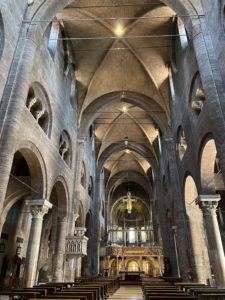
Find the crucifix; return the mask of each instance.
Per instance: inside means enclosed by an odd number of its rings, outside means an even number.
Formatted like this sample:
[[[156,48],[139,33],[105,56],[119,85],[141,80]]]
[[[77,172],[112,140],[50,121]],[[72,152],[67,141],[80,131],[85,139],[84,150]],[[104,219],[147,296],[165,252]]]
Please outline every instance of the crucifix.
[[[127,210],[129,214],[131,214],[132,208],[132,204],[133,202],[137,202],[137,201],[136,199],[132,199],[131,197],[131,193],[129,190],[127,193],[127,198],[124,199],[123,202],[127,202]]]

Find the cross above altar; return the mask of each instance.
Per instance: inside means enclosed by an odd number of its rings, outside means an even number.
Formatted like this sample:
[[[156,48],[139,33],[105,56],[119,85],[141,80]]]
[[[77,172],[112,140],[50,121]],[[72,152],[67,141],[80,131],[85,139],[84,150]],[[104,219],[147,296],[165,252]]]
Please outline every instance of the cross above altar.
[[[127,193],[127,198],[124,199],[123,202],[127,202],[127,210],[130,215],[133,207],[132,206],[133,201],[134,202],[137,202],[137,200],[131,197],[131,193],[129,190]]]

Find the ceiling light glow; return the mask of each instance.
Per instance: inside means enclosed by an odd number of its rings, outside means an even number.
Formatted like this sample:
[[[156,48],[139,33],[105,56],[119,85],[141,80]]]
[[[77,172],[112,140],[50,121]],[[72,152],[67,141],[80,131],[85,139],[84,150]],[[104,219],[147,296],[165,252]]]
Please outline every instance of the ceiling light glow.
[[[128,110],[126,106],[122,106],[124,107],[122,109],[125,114]]]
[[[123,36],[123,35],[125,31],[124,27],[123,26],[120,22],[118,22],[115,28],[115,35],[119,37]]]

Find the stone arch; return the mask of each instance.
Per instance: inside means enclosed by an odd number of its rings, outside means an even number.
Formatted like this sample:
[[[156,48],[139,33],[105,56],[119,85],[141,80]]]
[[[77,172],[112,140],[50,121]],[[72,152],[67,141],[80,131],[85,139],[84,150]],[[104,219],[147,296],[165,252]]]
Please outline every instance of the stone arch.
[[[43,157],[41,152],[37,147],[35,144],[28,140],[22,140],[17,144],[16,148],[16,152],[19,151],[24,157],[27,162],[30,169],[31,177],[32,175],[31,186],[32,186],[40,191],[34,199],[39,198],[39,199],[48,197],[47,196],[47,173],[46,164]]]
[[[154,157],[150,157],[149,154],[149,150],[144,147],[140,145],[134,144],[136,143],[129,142],[127,149],[134,151],[144,157],[146,157],[146,159],[152,167],[154,171],[154,172],[157,176],[159,174],[158,165],[156,160]],[[110,157],[114,153],[124,149],[124,143],[123,141],[120,143],[116,143],[106,148],[102,153],[99,159],[98,164],[97,176],[99,177],[103,166],[106,159]]]
[[[134,258],[129,258],[131,259],[127,260],[126,265],[126,270],[131,271],[140,271],[140,266],[138,260]]]
[[[195,205],[194,200],[197,198],[198,194],[197,188],[194,180],[192,176],[191,175],[187,175],[185,179],[184,186],[184,192],[185,206],[193,206]]]
[[[55,181],[54,186],[53,184],[52,190],[55,189],[58,201],[57,208],[58,206],[58,211],[59,211],[61,215],[66,216],[68,211],[69,196],[68,187],[65,178],[62,176],[58,176]]]
[[[198,14],[198,10],[201,11],[201,7],[195,7],[190,0],[176,0],[178,1],[170,0],[161,0],[164,4],[169,6],[172,9],[179,15],[186,27],[188,34],[192,35],[192,29],[195,24],[199,24],[200,22],[199,18],[196,18],[196,14]],[[53,1],[50,3],[43,2],[37,9],[31,17],[31,20],[35,22],[35,20],[46,19],[52,20],[56,15],[59,11],[63,10],[66,6],[70,5],[74,0],[62,0],[60,1]],[[46,28],[49,24],[46,22],[39,22],[34,29],[32,25],[29,29],[28,35],[32,34],[33,38],[39,39],[41,35],[45,32]],[[188,15],[189,17],[185,17]]]
[[[127,172],[120,172],[110,178],[107,184],[105,192],[106,196],[106,199],[110,194],[111,192],[120,185],[127,181],[129,177],[127,179]],[[139,184],[146,192],[146,193],[150,193],[152,188],[151,184],[146,177],[142,177],[141,178],[140,173],[131,171],[133,172],[130,172],[131,178],[134,177],[138,177],[135,179],[135,183]],[[138,175],[140,176],[137,176]]]
[[[79,134],[80,138],[87,135],[89,129],[91,125],[96,118],[104,109],[108,107],[112,104],[121,100],[121,97],[123,97],[123,101],[137,106],[148,112],[150,117],[151,117],[160,129],[162,133],[166,135],[168,132],[167,119],[165,111],[160,106],[154,99],[150,98],[146,95],[134,92],[125,91],[117,91],[111,92],[103,95],[93,101],[92,101],[90,105],[86,107],[80,116],[79,121],[80,125],[79,130]],[[90,111],[92,112],[91,117],[90,116]],[[150,112],[155,110],[155,113]]]
[[[4,203],[2,216],[7,215],[8,211],[15,202],[22,196],[26,196],[32,199],[41,199],[46,197],[46,173],[45,164],[39,151],[32,143],[28,142],[23,142],[25,143],[21,143],[14,155],[10,177],[8,185],[6,197]],[[15,159],[22,160],[26,162],[29,173],[24,175],[20,173],[20,168],[16,169],[14,165]],[[10,189],[11,179],[13,178],[19,182],[23,185],[17,190],[11,193],[9,189]],[[29,181],[27,184],[22,178],[25,177],[29,177]],[[21,177],[21,179],[18,178]]]
[[[198,205],[194,202],[197,200],[198,194],[197,188],[194,180],[191,174],[187,173],[184,180],[184,198],[187,217],[187,223],[189,231],[189,248],[187,252],[190,266],[190,268],[188,272],[191,279],[193,281],[201,283],[206,283],[206,279],[210,277],[209,259],[208,255],[206,242],[204,229],[204,225],[202,212]]]
[[[202,193],[205,194],[210,194],[215,193],[214,169],[217,153],[215,142],[212,136],[208,135],[203,141],[200,150],[199,160],[200,162],[200,173],[201,183]]]

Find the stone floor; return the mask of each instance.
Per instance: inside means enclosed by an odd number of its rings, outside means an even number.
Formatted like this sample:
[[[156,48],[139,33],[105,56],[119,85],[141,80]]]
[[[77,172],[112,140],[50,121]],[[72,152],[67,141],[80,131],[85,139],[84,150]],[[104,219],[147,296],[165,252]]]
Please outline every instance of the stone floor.
[[[107,299],[114,300],[112,299],[118,300],[116,299],[134,300],[141,300],[143,299],[143,295],[142,290],[140,286],[122,286],[111,296]]]

